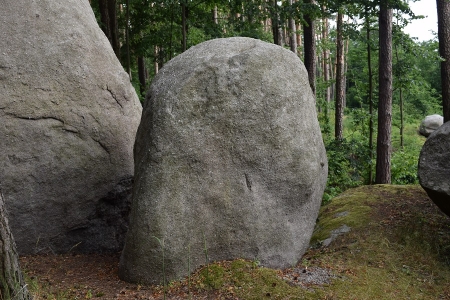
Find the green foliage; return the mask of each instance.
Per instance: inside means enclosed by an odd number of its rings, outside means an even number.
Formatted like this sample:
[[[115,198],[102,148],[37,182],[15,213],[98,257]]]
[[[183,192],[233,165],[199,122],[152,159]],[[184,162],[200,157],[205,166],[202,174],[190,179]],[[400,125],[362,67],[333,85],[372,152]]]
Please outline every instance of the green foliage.
[[[391,179],[393,184],[398,184],[402,185],[411,184],[417,184],[418,182],[417,172],[418,154],[417,152],[401,150],[393,153],[391,160]]]
[[[325,142],[325,146],[327,151],[328,163],[328,180],[323,199],[323,203],[325,204],[331,200],[331,199],[349,188],[358,186],[364,184],[368,167],[370,167],[370,161],[367,147],[363,144],[361,140],[355,139],[346,139],[339,141],[333,139]]]

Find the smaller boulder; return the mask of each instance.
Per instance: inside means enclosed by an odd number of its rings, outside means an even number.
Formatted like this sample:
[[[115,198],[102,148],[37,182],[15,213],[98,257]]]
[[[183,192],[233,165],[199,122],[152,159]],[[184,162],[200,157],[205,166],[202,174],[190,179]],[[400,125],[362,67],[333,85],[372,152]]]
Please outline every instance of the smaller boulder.
[[[433,202],[445,213],[450,216],[450,141],[450,122],[447,122],[430,135],[422,148],[419,159],[418,172],[419,182]]]
[[[425,117],[425,118],[421,123],[420,127],[419,128],[419,134],[423,135],[423,136],[427,137],[438,128],[443,124],[443,117],[437,114],[433,114],[435,115],[430,115]]]

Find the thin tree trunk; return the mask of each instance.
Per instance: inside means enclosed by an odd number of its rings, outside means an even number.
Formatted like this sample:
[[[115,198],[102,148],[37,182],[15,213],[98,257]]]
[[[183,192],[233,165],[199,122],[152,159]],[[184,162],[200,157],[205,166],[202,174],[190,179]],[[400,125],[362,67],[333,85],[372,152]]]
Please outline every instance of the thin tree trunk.
[[[146,88],[146,73],[145,62],[144,57],[140,56],[138,58],[138,74],[140,85],[140,94],[143,96],[145,96]]]
[[[440,55],[443,59],[441,62],[441,74],[442,94],[443,110],[444,122],[450,121],[450,2],[447,0],[436,0],[437,6],[438,28],[439,47],[439,51]]]
[[[218,5],[214,6],[213,13],[213,20],[214,24],[218,25],[218,10],[217,6]]]
[[[368,90],[369,112],[369,155],[370,159],[368,179],[370,185],[373,183],[373,170],[372,165],[374,150],[373,142],[374,126],[373,103],[373,97],[372,99],[373,91],[373,78],[371,58],[371,50],[370,37],[371,39],[370,30],[370,23],[368,13],[366,10],[366,27],[367,49],[367,54],[368,76],[369,86]]]
[[[392,24],[393,12],[391,8],[388,8],[388,1],[384,0],[381,5],[379,16],[379,94],[378,117],[377,155],[376,164],[376,178],[375,182],[378,184],[387,184],[391,183],[391,170],[390,166],[391,156],[391,134],[392,112]]]
[[[159,51],[158,46],[155,46],[154,49],[154,58],[155,56],[154,64],[154,68],[155,76],[159,71],[159,61],[158,63],[159,57]]]
[[[112,45],[111,36],[110,23],[109,19],[108,0],[99,0],[99,6],[100,16],[101,26],[100,26],[102,30],[108,39],[111,45]]]
[[[0,246],[1,250],[0,269],[0,299],[17,299],[19,300],[32,299],[32,297],[29,293],[19,266],[18,255],[15,244],[14,239],[9,227],[6,209],[2,193],[0,192]]]
[[[127,72],[129,75],[130,82],[132,80],[131,67],[131,62],[130,47],[129,28],[130,17],[129,12],[130,12],[129,7],[129,0],[126,0],[126,44],[127,58],[126,56],[127,62]]]
[[[325,99],[326,103],[330,103],[331,101],[331,89],[329,84],[330,76],[330,54],[329,49],[325,46],[323,50],[323,70],[324,80],[326,84]],[[328,20],[325,16],[323,19],[322,38],[323,41],[326,46],[328,39]],[[324,9],[325,11],[325,6]]]
[[[292,16],[289,18],[290,42],[290,50],[296,54],[297,54],[297,41],[296,26],[294,18]],[[289,0],[289,4],[292,6],[294,2],[294,0]]]
[[[187,35],[188,31],[187,27],[188,9],[186,3],[186,1],[182,1],[181,3],[182,11],[182,52],[186,51],[187,49]]]
[[[337,20],[337,32],[336,65],[336,88],[335,111],[335,140],[343,140],[343,128],[344,106],[345,89],[344,72],[344,44],[342,28],[343,26],[343,14],[341,10],[339,10]]]
[[[109,26],[111,40],[110,41],[114,52],[119,60],[120,60],[120,44],[118,30],[117,13],[116,4],[116,0],[107,0],[108,4]]]
[[[304,38],[303,36],[304,50],[304,62],[306,69],[308,73],[309,81],[310,86],[314,96],[316,95],[315,75],[316,69],[316,56],[315,35],[314,22],[312,17],[309,15],[305,15],[305,21],[306,25],[303,28],[303,32]],[[309,3],[313,4],[315,0],[305,0]]]
[[[272,31],[274,42],[274,44],[280,45],[281,44],[279,30],[279,24],[278,7],[277,0],[273,0],[272,3],[272,11],[273,9],[271,21],[272,21]]]
[[[402,87],[400,84],[399,90],[399,94],[400,108],[399,106],[400,112],[400,146],[403,150],[404,144],[404,135],[403,137],[404,129],[404,120],[403,101],[403,96]],[[396,60],[398,64],[399,60],[397,45],[395,45],[395,50]]]
[[[344,107],[346,107],[346,95],[347,97],[346,90],[346,84],[347,82],[346,77],[348,69],[348,65],[347,60],[349,48],[349,38],[347,37],[344,41],[344,62],[343,60],[344,68],[344,89],[345,89],[344,96]]]
[[[297,48],[301,48],[302,46],[302,34],[297,34]],[[299,32],[300,32],[302,28],[300,24],[296,24],[296,31]],[[303,57],[303,53],[300,51],[298,51],[298,55],[301,57]]]

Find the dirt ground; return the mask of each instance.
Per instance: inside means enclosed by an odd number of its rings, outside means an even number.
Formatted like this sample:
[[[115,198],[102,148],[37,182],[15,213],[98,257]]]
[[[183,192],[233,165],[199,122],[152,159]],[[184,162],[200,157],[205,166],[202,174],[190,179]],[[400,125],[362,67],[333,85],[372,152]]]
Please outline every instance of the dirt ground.
[[[30,282],[30,289],[34,292],[37,299],[164,299],[164,288],[160,286],[147,287],[136,284],[131,284],[118,279],[118,266],[120,254],[101,255],[97,254],[87,255],[73,254],[75,255],[42,255],[20,257],[21,266]],[[294,285],[306,286],[328,284],[334,276],[329,270],[315,267],[307,269],[300,266],[280,272],[280,277]],[[232,293],[227,294],[204,290],[191,290],[189,295],[187,284],[182,283],[167,288],[166,299],[236,299]]]
[[[127,283],[118,278],[118,268],[120,253],[104,255],[97,254],[89,255],[74,254],[60,255],[48,255],[26,256],[20,258],[21,267],[25,272],[30,289],[38,299],[164,299],[164,286],[145,286]],[[370,192],[375,192],[383,198],[392,200],[376,206],[372,219],[383,227],[397,226],[417,213],[441,227],[450,228],[450,219],[441,213],[437,207],[428,199],[425,193],[418,188],[414,188],[411,193],[402,193],[397,195],[385,192],[382,188],[371,188]],[[279,272],[279,276],[291,284],[300,285],[318,285],[327,284],[330,280],[330,272],[320,268],[306,270],[299,265],[295,268]],[[231,293],[220,293],[216,290],[194,289],[188,286],[186,280],[168,287],[165,299],[238,299]],[[195,273],[191,276],[191,280],[195,280]],[[311,256],[315,253],[307,253],[306,256]],[[320,251],[322,250],[311,250],[310,252]]]

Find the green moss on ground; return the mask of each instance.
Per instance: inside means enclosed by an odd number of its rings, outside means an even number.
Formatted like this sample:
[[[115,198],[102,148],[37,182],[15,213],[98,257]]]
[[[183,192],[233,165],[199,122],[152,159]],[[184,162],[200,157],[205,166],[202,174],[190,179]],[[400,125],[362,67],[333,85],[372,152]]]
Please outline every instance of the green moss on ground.
[[[240,260],[219,263],[223,268],[223,285],[209,287],[217,289],[219,295],[233,297],[240,299],[429,299],[450,299],[450,223],[450,219],[439,211],[419,186],[374,185],[360,187],[346,191],[321,209],[318,222],[312,240],[313,245],[329,237],[331,232],[345,224],[351,228],[350,232],[341,235],[328,247],[311,248],[304,256],[298,268],[310,268],[317,267],[329,269],[337,277],[328,285],[309,285],[301,287],[283,279],[285,273],[290,270],[280,271],[258,267],[252,262]]]

